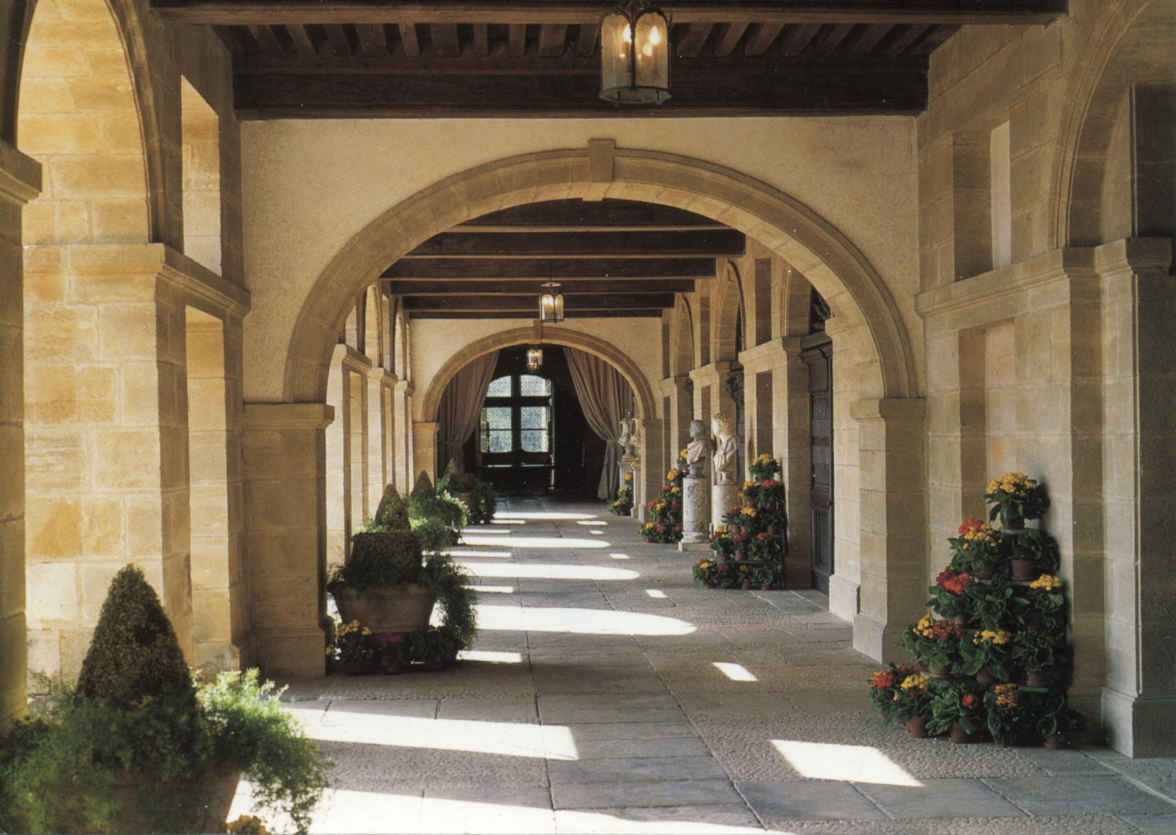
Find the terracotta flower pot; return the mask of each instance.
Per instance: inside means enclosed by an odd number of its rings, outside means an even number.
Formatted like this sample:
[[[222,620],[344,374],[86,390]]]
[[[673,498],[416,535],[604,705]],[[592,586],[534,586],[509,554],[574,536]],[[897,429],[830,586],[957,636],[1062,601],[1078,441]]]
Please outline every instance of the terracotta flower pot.
[[[1031,687],[1048,687],[1052,682],[1052,675],[1046,671],[1026,671],[1026,686]]]
[[[907,719],[904,726],[909,736],[913,738],[924,738],[927,736],[925,724],[925,719],[921,716],[913,716]]]
[[[1043,740],[1043,747],[1050,750],[1061,750],[1068,747],[1066,741],[1063,737],[1055,736]]]
[[[989,565],[976,568],[973,573],[975,578],[981,580],[990,580],[993,575],[993,568]]]
[[[1018,559],[1015,558],[1010,560],[1011,573],[1013,579],[1024,580],[1032,580],[1036,578],[1036,570],[1034,560]]]
[[[930,672],[931,677],[937,679],[947,679],[949,676],[949,671],[948,667],[943,667],[931,665]]]
[[[952,723],[950,731],[950,738],[953,743],[960,744],[967,744],[976,741],[974,735],[966,732],[959,722]]]
[[[961,613],[954,616],[953,621],[958,625],[962,627],[967,625],[967,616]]]
[[[985,687],[991,686],[996,680],[994,676],[989,672],[987,668],[982,668],[977,672],[976,677],[977,683]]]

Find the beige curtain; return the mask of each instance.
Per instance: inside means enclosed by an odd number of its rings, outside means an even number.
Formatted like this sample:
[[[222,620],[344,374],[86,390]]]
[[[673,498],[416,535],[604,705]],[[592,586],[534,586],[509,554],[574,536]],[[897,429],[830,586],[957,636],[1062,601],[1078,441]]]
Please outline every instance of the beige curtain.
[[[450,381],[441,398],[438,421],[438,473],[442,472],[450,459],[456,460],[459,471],[464,470],[462,448],[478,426],[482,406],[498,360],[498,351],[474,360],[465,367]]]
[[[616,441],[620,430],[620,419],[634,415],[634,398],[632,389],[625,379],[608,363],[582,351],[564,348],[573,383],[583,412],[591,430],[606,442],[604,465],[597,491],[598,498],[608,500],[615,496],[619,483],[618,465],[620,454]]]

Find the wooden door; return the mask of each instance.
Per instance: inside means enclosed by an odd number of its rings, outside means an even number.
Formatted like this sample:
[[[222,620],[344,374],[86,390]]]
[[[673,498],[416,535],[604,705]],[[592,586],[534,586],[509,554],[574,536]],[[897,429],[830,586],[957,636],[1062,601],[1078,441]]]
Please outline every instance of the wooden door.
[[[811,556],[812,580],[815,588],[828,593],[830,577],[834,571],[833,510],[833,486],[834,464],[833,457],[832,344],[826,343],[804,351],[802,356],[809,369],[811,446],[812,473],[811,478]]]

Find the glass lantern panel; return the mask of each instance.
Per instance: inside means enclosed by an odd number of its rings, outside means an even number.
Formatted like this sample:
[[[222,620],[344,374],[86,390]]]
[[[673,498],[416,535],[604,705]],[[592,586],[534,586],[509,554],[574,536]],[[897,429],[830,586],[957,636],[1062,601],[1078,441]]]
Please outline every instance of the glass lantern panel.
[[[624,15],[615,13],[607,16],[601,24],[601,97],[614,101],[617,99],[608,92],[619,88],[630,88],[633,82],[632,69],[632,34],[628,20]]]
[[[647,12],[638,19],[635,28],[636,56],[636,85],[641,87],[669,89],[669,68],[667,27],[665,18],[659,12]]]

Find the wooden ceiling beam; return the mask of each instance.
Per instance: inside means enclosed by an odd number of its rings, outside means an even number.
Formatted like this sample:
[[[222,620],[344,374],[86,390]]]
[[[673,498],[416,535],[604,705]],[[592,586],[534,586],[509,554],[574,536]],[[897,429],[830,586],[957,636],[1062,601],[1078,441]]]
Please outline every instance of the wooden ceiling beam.
[[[389,52],[387,38],[382,24],[357,24],[356,29],[360,45],[360,54],[367,57],[386,56]]]
[[[714,24],[704,23],[692,23],[687,25],[686,35],[679,40],[676,49],[676,54],[680,57],[692,58],[698,55],[714,27]]]
[[[918,114],[927,102],[926,57],[892,63],[788,63],[702,67],[692,65],[675,68],[672,80],[673,98],[660,108],[620,108],[598,99],[599,75],[595,72],[536,75],[521,69],[514,73],[444,72],[340,72],[329,74],[288,69],[237,74],[234,79],[235,105],[239,119],[380,117],[423,118],[448,116],[472,118],[544,116],[653,117],[781,115]]]
[[[530,294],[537,298],[542,291],[541,286],[549,278],[535,278],[528,280],[515,280],[509,281],[469,279],[427,282],[421,281],[383,280],[384,289],[391,294],[411,296],[490,295],[508,295]],[[694,279],[649,279],[627,280],[598,279],[598,280],[561,281],[560,292],[566,296],[612,294],[659,294],[680,292],[687,293],[695,291]]]
[[[405,55],[415,58],[421,56],[421,49],[414,22],[409,22],[397,24],[403,50]]]
[[[588,280],[682,278],[705,281],[716,275],[716,260],[712,258],[618,259],[466,259],[438,258],[403,260],[397,262],[383,272],[383,278],[401,281],[433,281],[451,279],[517,280],[524,279],[551,280]]]
[[[786,24],[780,23],[760,23],[757,29],[753,29],[746,42],[744,48],[745,55],[752,56],[763,55],[777,38]]]
[[[490,311],[468,312],[433,311],[408,311],[409,319],[457,319],[462,320],[537,319],[537,311],[523,311]],[[663,309],[622,309],[606,311],[565,311],[565,317],[571,319],[594,318],[649,318],[660,319],[663,313]]]
[[[540,57],[560,57],[564,52],[568,26],[564,24],[545,24],[540,27],[539,34],[538,53]]]
[[[249,32],[257,42],[263,51],[279,54],[284,54],[284,50],[281,43],[277,38],[270,25],[262,24],[249,26]]]
[[[613,199],[594,201],[568,199],[527,204],[489,213],[467,221],[456,228],[465,231],[556,231],[570,229],[587,231],[632,229],[637,230],[673,230],[714,228],[723,229],[728,227],[702,215],[673,207],[642,202]]]
[[[483,311],[515,311],[537,313],[538,299],[536,294],[512,296],[496,295],[464,295],[424,296],[406,295],[401,297],[406,310],[415,311],[428,310],[478,312]],[[670,308],[674,306],[676,296],[672,293],[657,294],[621,294],[566,296],[564,302],[565,311],[608,311],[624,309],[639,309]]]
[[[434,23],[429,26],[433,49],[439,56],[452,58],[459,56],[461,51],[456,23]]]
[[[489,36],[488,31],[489,27],[488,24],[480,23],[473,26],[473,39],[472,50],[475,55],[481,57],[489,56],[490,52]]]
[[[864,27],[860,35],[851,42],[847,47],[850,54],[856,56],[862,56],[871,53],[877,46],[890,32],[894,27],[889,24],[875,24]]]
[[[888,55],[895,56],[900,55],[917,42],[932,27],[918,24],[907,26],[905,30],[897,33],[896,37],[887,44],[884,50]]]
[[[675,256],[684,257],[738,257],[745,253],[745,237],[740,231],[728,230],[694,230],[674,232],[645,232],[623,231],[565,233],[557,232],[489,233],[447,232],[435,236],[404,256],[408,259],[417,257],[568,258],[662,258]]]
[[[510,24],[508,30],[508,49],[510,55],[516,58],[521,58],[525,56],[526,52],[526,24]]]
[[[179,0],[152,0],[151,5],[162,16],[195,24],[241,25],[269,24],[382,23],[418,22],[423,23],[583,24],[599,23],[607,8],[596,2],[501,2],[469,0],[462,2],[372,2],[365,0]],[[906,23],[968,25],[1046,24],[1066,15],[1068,0],[841,0],[816,0],[799,5],[740,2],[682,2],[665,4],[675,23],[727,23],[738,21],[788,25],[808,23]]]
[[[342,24],[328,24],[324,27],[327,37],[327,41],[336,56],[342,58],[349,58],[351,54],[351,45],[343,28]]]
[[[750,25],[748,22],[722,23],[714,47],[714,55],[718,57],[726,57],[732,53]]]
[[[584,58],[590,57],[594,55],[596,51],[596,46],[599,36],[600,27],[598,23],[593,24],[581,23],[576,42],[576,52],[579,57]]]
[[[815,56],[829,56],[838,49],[855,28],[856,24],[839,24],[824,28],[809,46],[809,53]]]
[[[780,48],[780,54],[786,56],[795,56],[801,54],[808,46],[821,28],[821,24],[804,24],[792,26],[783,39]]]

